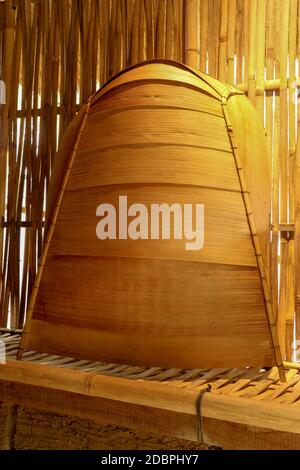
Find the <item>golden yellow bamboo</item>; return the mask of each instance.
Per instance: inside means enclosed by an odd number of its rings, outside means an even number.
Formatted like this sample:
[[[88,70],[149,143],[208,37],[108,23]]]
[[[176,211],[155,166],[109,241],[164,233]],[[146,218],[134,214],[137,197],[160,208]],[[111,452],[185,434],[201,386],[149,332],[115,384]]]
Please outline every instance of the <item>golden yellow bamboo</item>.
[[[280,222],[285,224],[288,220],[288,194],[287,190],[288,176],[288,170],[287,166],[288,162],[288,91],[286,85],[286,80],[288,53],[288,37],[289,15],[289,0],[286,0],[281,3],[280,16],[280,107],[280,162]],[[280,293],[279,304],[278,327],[278,332],[281,349],[284,359],[286,354],[286,325],[287,317],[288,261],[288,241],[285,233],[281,233],[280,240],[281,259],[280,280]]]
[[[288,188],[288,220],[290,224],[295,224],[295,194],[294,179],[296,146],[295,125],[296,108],[295,91],[296,78],[297,26],[297,0],[290,0],[289,25],[289,133],[288,172],[288,176],[287,180]],[[289,236],[288,247],[287,278],[287,312],[286,339],[287,359],[292,361],[294,336],[295,316],[295,245],[294,232],[290,232]]]
[[[226,82],[227,62],[227,36],[228,14],[228,0],[222,0],[221,7],[221,21],[220,25],[219,46],[219,80]],[[231,1],[229,1],[229,5],[231,5]]]
[[[57,142],[82,102],[115,72],[147,58],[166,57],[188,63],[196,68],[209,73],[231,83],[237,78],[238,88],[246,92],[265,122],[273,185],[272,206],[271,288],[274,312],[277,318],[277,284],[279,223],[295,223],[295,193],[298,183],[294,170],[296,146],[296,109],[299,103],[293,101],[295,86],[300,86],[299,73],[295,66],[295,58],[300,58],[300,18],[297,0],[93,0],[84,2],[73,0],[45,0],[41,2],[17,1],[15,10],[11,9],[11,0],[0,4],[3,22],[3,75],[7,85],[7,98],[11,108],[8,120],[8,106],[2,108],[0,147],[2,171],[0,203],[1,215],[5,212],[5,181],[8,181],[8,215],[16,220],[25,215],[32,228],[26,228],[23,269],[20,276],[17,268],[20,251],[20,229],[10,227],[0,231],[0,258],[3,262],[2,323],[8,322],[8,308],[11,303],[14,324],[22,324],[28,296],[35,276],[37,258],[41,252],[43,236],[43,198],[48,185]],[[294,330],[293,305],[296,294],[298,306],[300,293],[298,287],[294,295],[294,248],[297,256],[297,237],[295,248],[291,232],[286,236],[284,231],[281,237],[281,274],[279,326],[282,348],[287,348],[287,358],[291,355],[290,345]],[[18,90],[19,80],[25,93],[18,110]],[[8,80],[13,62],[15,66],[13,78]],[[300,317],[297,322],[297,334],[300,338]],[[7,157],[6,151],[9,133],[9,152]],[[3,233],[8,235],[4,244]],[[5,174],[8,167],[10,178]]]
[[[230,18],[230,27],[227,28],[227,49],[226,53],[227,57],[227,65],[226,82],[233,86],[235,79],[235,68],[236,36],[236,0],[228,0],[228,18]]]
[[[198,70],[200,67],[200,0],[190,0],[187,2],[185,2],[185,63],[190,66]]]
[[[5,218],[6,178],[7,180],[7,148],[9,136],[9,107],[11,91],[10,86],[12,78],[13,64],[13,57],[12,52],[15,35],[15,13],[12,7],[12,0],[7,0],[3,6],[4,10],[3,48],[3,70],[2,75],[6,90],[5,103],[2,105],[1,114],[0,153],[0,181],[1,185],[0,194],[0,218]],[[4,242],[3,232],[3,228],[0,228],[0,265],[2,267]],[[0,326],[5,326],[7,319],[6,311],[0,312]],[[0,281],[1,281],[1,299],[6,288],[2,274]]]
[[[249,40],[248,47],[249,45],[248,54],[249,59],[248,68],[248,97],[252,103],[255,103],[256,87],[256,80],[255,67],[256,63],[257,43],[256,29],[257,15],[257,0],[251,0],[250,4],[249,17]]]
[[[237,0],[236,13],[236,25],[235,29],[236,37],[236,66],[235,70],[236,74],[236,83],[242,83],[243,79],[243,60],[244,62],[243,53],[243,40],[244,28],[245,4],[244,0]]]
[[[262,125],[264,125],[264,90],[265,68],[265,28],[266,8],[266,4],[265,0],[259,0],[257,6],[257,46],[256,69],[256,98],[255,102]]]

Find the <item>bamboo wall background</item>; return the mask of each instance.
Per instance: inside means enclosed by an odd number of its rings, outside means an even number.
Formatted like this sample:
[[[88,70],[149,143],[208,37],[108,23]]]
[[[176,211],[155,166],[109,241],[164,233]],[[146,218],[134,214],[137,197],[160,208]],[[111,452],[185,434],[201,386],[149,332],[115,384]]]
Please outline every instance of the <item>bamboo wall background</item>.
[[[6,104],[1,106],[0,159],[0,205],[1,219],[0,254],[1,260],[0,327],[22,328],[42,246],[45,200],[53,159],[62,133],[82,103],[114,74],[125,67],[146,59],[163,58],[178,60],[242,89],[257,108],[261,121],[265,127],[273,182],[272,233],[272,297],[278,323],[280,343],[288,358],[292,357],[291,345],[294,338],[300,339],[300,288],[297,275],[295,280],[295,250],[297,269],[300,275],[300,260],[294,235],[295,213],[299,211],[294,174],[300,160],[296,151],[297,136],[300,123],[300,111],[298,98],[300,43],[300,0],[6,0],[0,3],[0,78],[6,82]],[[278,246],[280,254],[280,268],[278,271]]]

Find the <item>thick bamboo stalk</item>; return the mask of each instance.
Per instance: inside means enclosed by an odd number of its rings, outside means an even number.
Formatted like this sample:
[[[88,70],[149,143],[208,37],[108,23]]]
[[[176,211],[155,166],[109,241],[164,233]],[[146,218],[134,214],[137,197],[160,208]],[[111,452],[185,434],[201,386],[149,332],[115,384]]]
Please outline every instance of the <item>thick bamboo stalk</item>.
[[[278,245],[279,235],[278,228],[279,224],[278,217],[278,200],[277,195],[278,181],[276,160],[273,161],[275,145],[274,116],[274,86],[278,84],[280,88],[280,80],[274,80],[274,68],[275,52],[274,43],[275,39],[274,18],[274,2],[271,0],[267,0],[266,5],[266,33],[265,37],[266,45],[266,80],[262,86],[266,92],[266,114],[265,118],[266,126],[266,134],[268,153],[270,161],[269,167],[272,180],[272,197],[271,218],[272,228],[270,244],[270,286],[274,315],[276,322],[278,317]],[[267,87],[271,84],[272,88]]]
[[[249,61],[249,27],[250,23],[249,19],[250,13],[250,0],[244,0],[244,11],[243,32],[243,49],[244,55],[243,76],[243,80],[247,83],[248,83]]]
[[[243,0],[237,0],[236,13],[236,32],[235,30],[236,36],[236,66],[235,70],[236,74],[236,83],[241,83],[243,80],[243,60],[244,62],[243,53],[244,55],[243,46],[243,36],[244,28],[245,4]]]
[[[257,47],[256,70],[256,99],[255,103],[262,125],[264,125],[264,100],[265,102],[264,93],[265,65],[265,22],[266,4],[265,0],[259,0],[257,6]]]
[[[235,50],[236,34],[236,0],[228,0],[228,18],[230,18],[230,26],[227,30],[227,53],[226,51],[227,59],[227,65],[226,82],[233,86],[235,79],[235,54],[236,48]]]
[[[285,0],[281,5],[280,40],[280,135],[280,211],[280,223],[286,223],[288,219],[288,137],[288,91],[286,85],[287,62],[288,54],[288,37],[289,15],[289,0]],[[281,258],[280,283],[279,313],[278,318],[278,325],[279,339],[283,356],[285,359],[286,351],[286,327],[287,315],[288,263],[288,242],[285,235],[281,234],[280,240]]]
[[[173,59],[183,63],[183,0],[172,0],[173,5],[174,25],[174,44]]]
[[[201,3],[200,26],[200,70],[203,72],[207,72],[207,48],[208,26],[208,6],[209,0],[202,0]]]
[[[166,11],[166,53],[165,57],[168,59],[172,59],[174,56],[174,15],[173,4],[173,0],[167,0]]]
[[[268,82],[274,78],[274,59],[275,55],[274,46],[274,26],[273,22],[274,4],[272,0],[266,0],[266,52],[265,56],[266,66],[266,79],[264,82],[263,87],[266,91],[266,121],[267,141],[268,153],[270,160],[270,176],[272,176],[272,163],[273,141],[273,89],[269,90],[266,85]],[[280,80],[279,85],[280,87]]]
[[[295,300],[296,334],[296,340],[300,340],[300,274],[300,210],[300,187],[299,183],[300,179],[300,146],[298,142],[296,153],[295,166],[294,173],[294,177],[295,181],[294,185],[295,189]],[[298,121],[297,125],[298,131],[298,137],[300,130],[300,116],[298,113]]]
[[[166,39],[165,35],[166,29],[166,0],[160,0],[162,1],[158,2],[155,10],[157,11],[157,17],[156,38],[156,58],[165,58]]]
[[[151,1],[144,0],[144,5],[146,21],[146,25],[147,31],[146,30],[147,42],[146,40],[147,58],[149,60],[154,58],[154,39],[155,35],[154,30],[154,21],[153,6],[153,2]]]
[[[296,146],[295,125],[296,110],[295,93],[296,71],[296,55],[297,49],[296,45],[297,35],[297,0],[290,0],[289,25],[289,138],[288,171],[288,222],[294,224],[295,222],[295,194],[294,179]],[[287,314],[286,339],[287,359],[292,361],[293,357],[294,325],[295,325],[295,246],[294,233],[290,233],[288,244],[287,289]]]
[[[198,70],[200,67],[200,0],[190,0],[185,2],[185,63],[190,66]]]
[[[228,0],[223,0],[221,4],[221,21],[220,25],[219,48],[219,80],[226,82],[227,62],[227,35],[228,15],[229,5],[231,5],[230,0],[228,6]]]
[[[5,105],[4,103],[1,110],[1,122],[0,145],[0,196],[0,218],[5,217],[6,179],[7,181],[7,148],[9,137],[9,107],[11,92],[11,85],[13,66],[13,57],[12,53],[15,35],[15,13],[12,7],[12,0],[7,0],[4,5],[4,16],[3,39],[3,56],[2,77],[6,87]],[[0,266],[2,270],[3,259],[4,237],[3,229],[0,230]],[[6,326],[7,318],[6,311],[0,313],[0,326]],[[1,299],[6,289],[2,273],[1,278]]]
[[[131,49],[130,58],[130,65],[133,65],[139,62],[139,28],[140,12],[140,8],[141,4],[140,0],[135,0],[134,5],[133,13],[132,14],[131,38],[130,51]],[[113,40],[112,37],[111,40]]]
[[[221,14],[221,0],[209,0],[208,25],[208,35],[207,39],[208,47],[208,66],[207,71],[212,77],[218,78],[219,70],[218,72],[219,64],[219,44],[218,40],[220,32]]]
[[[248,68],[248,97],[251,101],[251,102],[255,103],[256,87],[256,80],[255,67],[256,63],[257,41],[256,32],[257,10],[257,0],[251,0],[250,4],[249,19],[249,44],[248,55],[249,59]]]
[[[143,1],[140,2],[139,19],[138,40],[138,61],[141,62],[145,60],[146,60],[147,56],[146,35],[146,21],[144,3]]]
[[[199,391],[168,386],[158,383],[131,380],[59,368],[51,366],[35,365],[26,362],[10,361],[5,365],[0,365],[1,382],[14,383],[19,383],[45,389],[65,391],[127,403],[194,415],[199,414],[198,403]],[[292,429],[294,433],[300,434],[300,415],[295,407],[244,399],[211,392],[203,393],[201,401],[201,416],[255,426],[259,428],[265,426],[268,422],[268,428],[288,432]]]

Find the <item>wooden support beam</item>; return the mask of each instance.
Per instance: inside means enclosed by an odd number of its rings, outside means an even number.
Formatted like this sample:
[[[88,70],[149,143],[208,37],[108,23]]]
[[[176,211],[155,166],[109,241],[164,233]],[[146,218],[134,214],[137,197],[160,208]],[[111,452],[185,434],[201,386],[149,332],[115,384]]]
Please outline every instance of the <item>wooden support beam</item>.
[[[67,401],[63,400],[63,395],[67,392],[89,398],[90,400],[98,398],[150,408],[194,416],[199,415],[199,391],[159,383],[118,378],[42,365],[35,365],[30,363],[15,361],[10,361],[6,364],[0,365],[0,388],[11,387],[17,387],[19,391],[12,397],[8,391],[6,402],[26,397],[29,406],[30,398],[26,391],[39,389],[44,391],[42,398],[49,391],[56,391],[56,401],[62,404],[67,415]],[[250,399],[232,397],[212,392],[207,392],[202,395],[200,412],[203,417],[285,432],[293,430],[294,434],[300,435],[300,410],[296,407]]]
[[[123,427],[149,434],[174,437],[178,439],[185,439],[196,443],[198,439],[198,424],[197,417],[193,415],[164,410],[147,406],[135,405],[114,400],[90,397],[72,392],[59,391],[36,386],[26,385],[15,382],[0,381],[0,399],[8,408],[16,405],[40,411],[45,417],[44,422],[52,418],[54,413],[57,415],[75,417],[85,420],[98,423],[104,425]],[[265,428],[259,428],[251,426],[227,421],[203,417],[202,422],[202,429],[203,443],[209,446],[219,447],[225,449],[262,449],[266,450],[275,449],[300,449],[300,435],[289,432],[276,431]],[[15,419],[18,425],[18,412]],[[51,418],[46,413],[51,413]]]

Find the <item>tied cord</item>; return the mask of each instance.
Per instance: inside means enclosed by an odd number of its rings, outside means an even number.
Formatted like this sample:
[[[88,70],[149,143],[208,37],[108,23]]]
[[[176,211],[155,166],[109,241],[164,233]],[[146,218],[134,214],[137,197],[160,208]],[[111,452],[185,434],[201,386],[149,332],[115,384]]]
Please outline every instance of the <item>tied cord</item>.
[[[197,397],[196,402],[197,425],[197,439],[198,443],[203,445],[204,444],[203,431],[203,425],[201,409],[201,405],[204,394],[211,391],[212,386],[209,383],[206,388],[200,391]]]

